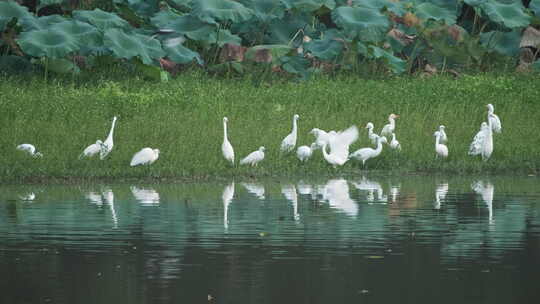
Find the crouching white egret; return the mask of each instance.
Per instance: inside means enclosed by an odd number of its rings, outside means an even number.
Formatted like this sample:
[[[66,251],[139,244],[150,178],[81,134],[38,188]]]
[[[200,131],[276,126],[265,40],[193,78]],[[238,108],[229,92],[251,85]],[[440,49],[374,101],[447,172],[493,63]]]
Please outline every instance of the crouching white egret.
[[[134,155],[131,161],[130,166],[145,165],[149,165],[153,163],[158,159],[160,151],[158,149],[154,149],[147,147],[145,147],[138,152]]]
[[[383,143],[387,143],[387,138],[383,136],[377,136],[376,143],[377,141],[377,146],[375,149],[371,148],[363,148],[356,151],[352,153],[348,158],[352,158],[363,161],[362,162],[363,166],[365,166],[365,162],[370,159],[376,157],[380,155],[382,151],[382,145]]]
[[[90,145],[84,149],[84,150],[79,157],[79,159],[81,159],[85,157],[92,157],[96,155],[101,151],[103,144],[104,143],[100,140],[97,140],[95,143]]]
[[[228,117],[224,117],[223,119],[223,123],[224,137],[222,145],[222,152],[225,159],[233,165],[234,165],[234,151],[232,146],[228,139],[227,128]]]
[[[441,135],[440,131],[436,131],[434,134],[435,138],[435,150],[438,158],[439,156],[443,158],[449,157],[448,156],[448,149],[446,145],[440,143]]]
[[[297,156],[299,160],[303,162],[308,160],[312,155],[314,150],[316,150],[318,146],[317,143],[313,143],[309,146],[300,146],[297,150]]]
[[[293,150],[296,145],[297,137],[297,120],[299,119],[299,115],[295,114],[293,117],[293,127],[291,133],[286,136],[283,140],[281,144],[280,151],[283,152],[289,152]]]
[[[255,166],[264,159],[265,155],[265,147],[261,146],[258,150],[251,153],[243,159],[240,161],[240,165],[249,164],[247,165]]]
[[[396,138],[395,133],[392,133],[392,138],[389,144],[389,146],[391,149],[398,150],[398,151],[402,149],[401,148],[399,141]]]
[[[39,152],[36,152],[36,149],[34,145],[25,143],[27,144],[21,144],[16,147],[17,150],[23,151],[28,153],[34,157],[37,158],[43,157],[43,154]]]

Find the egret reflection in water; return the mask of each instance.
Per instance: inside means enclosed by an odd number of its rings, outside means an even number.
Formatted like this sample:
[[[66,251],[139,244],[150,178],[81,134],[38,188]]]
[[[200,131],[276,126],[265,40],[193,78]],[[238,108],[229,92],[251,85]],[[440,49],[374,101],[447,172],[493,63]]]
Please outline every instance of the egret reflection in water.
[[[353,217],[357,216],[358,212],[358,206],[356,202],[351,199],[349,192],[349,187],[347,181],[344,179],[332,179],[327,182],[324,188],[323,199],[328,202],[331,208],[337,209],[343,212],[348,215]]]
[[[113,228],[118,228],[118,217],[115,209],[114,202],[114,194],[112,190],[113,189],[107,188],[102,193],[103,197],[105,201],[109,206],[111,213],[112,219],[114,224]]]
[[[442,183],[436,186],[434,208],[435,209],[439,210],[441,207],[441,202],[444,201],[448,192],[449,187],[448,183]]]
[[[223,222],[225,230],[227,230],[229,221],[228,220],[228,211],[230,203],[231,203],[234,196],[235,183],[233,182],[223,188],[222,198],[224,213]]]
[[[242,184],[246,190],[250,193],[255,195],[258,199],[263,200],[265,199],[265,187],[262,185],[258,183],[250,183],[244,182]]]
[[[293,207],[293,217],[295,221],[299,220],[300,217],[298,211],[298,196],[296,188],[293,184],[287,184],[281,186],[281,192],[285,197],[286,199],[292,203]]]
[[[357,190],[368,192],[366,194],[366,200],[370,203],[376,202],[383,203],[387,203],[388,199],[386,195],[384,195],[383,189],[380,183],[376,181],[370,180],[369,181],[366,177],[362,177],[360,181],[356,182],[351,182]]]
[[[482,199],[488,208],[489,216],[489,221],[492,225],[493,221],[493,207],[494,189],[494,185],[490,182],[489,181],[485,182],[481,180],[479,180],[472,183],[471,187],[473,191],[480,195]]]
[[[135,186],[131,186],[130,189],[132,193],[135,198],[140,204],[145,205],[158,205],[160,202],[160,198],[159,194],[155,189],[151,188],[139,188]]]

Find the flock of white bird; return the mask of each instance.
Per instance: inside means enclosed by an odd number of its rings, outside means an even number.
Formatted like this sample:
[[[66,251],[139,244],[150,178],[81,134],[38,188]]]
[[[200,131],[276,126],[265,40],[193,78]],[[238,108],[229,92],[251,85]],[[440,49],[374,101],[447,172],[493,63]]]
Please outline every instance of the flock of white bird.
[[[309,146],[301,146],[297,148],[296,155],[299,160],[304,162],[310,159],[316,149],[321,149],[324,159],[330,164],[335,167],[344,165],[350,159],[361,161],[364,167],[367,161],[380,155],[384,144],[388,144],[390,148],[398,151],[402,150],[395,134],[396,124],[395,120],[400,116],[395,114],[390,114],[388,118],[389,123],[384,126],[379,136],[373,131],[374,127],[373,122],[368,122],[365,128],[368,130],[368,139],[376,148],[368,147],[349,153],[349,148],[359,137],[358,128],[354,125],[343,131],[326,131],[316,128],[309,132],[315,137],[315,141]],[[482,122],[480,130],[475,136],[469,148],[469,155],[481,155],[483,160],[488,160],[493,152],[493,132],[500,133],[502,129],[501,121],[494,111],[493,104],[488,104],[487,122]],[[103,141],[99,140],[84,149],[79,158],[87,158],[99,155],[102,161],[113,150],[113,133],[117,119],[115,115],[108,137]],[[131,166],[144,165],[149,165],[155,162],[159,156],[159,150],[146,147],[135,153],[130,163]],[[292,130],[282,141],[280,147],[281,153],[289,153],[295,150],[298,134],[298,124],[299,114],[294,114]],[[435,150],[437,157],[448,158],[448,148],[445,144],[448,140],[445,130],[445,126],[441,125],[434,134],[435,140]],[[223,133],[222,153],[224,158],[234,166],[235,162],[235,155],[233,147],[228,138],[227,126],[228,118],[223,117]],[[255,166],[265,159],[265,146],[261,147],[240,160],[239,164]],[[42,152],[37,152],[35,146],[26,143],[17,146],[18,150],[24,151],[35,157],[43,157]],[[389,144],[387,138],[392,137]]]

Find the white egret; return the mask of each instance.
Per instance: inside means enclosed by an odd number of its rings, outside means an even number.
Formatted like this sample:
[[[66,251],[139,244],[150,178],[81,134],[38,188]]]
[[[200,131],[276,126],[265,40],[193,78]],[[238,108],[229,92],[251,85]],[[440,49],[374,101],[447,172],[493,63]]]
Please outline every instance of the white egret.
[[[234,196],[235,184],[233,181],[232,183],[226,186],[222,194],[222,199],[224,211],[224,226],[225,230],[227,230],[229,221],[228,220],[228,210],[230,203],[231,203]]]
[[[297,150],[297,156],[299,160],[303,162],[308,160],[312,155],[314,150],[316,150],[318,146],[317,145],[316,143],[313,143],[309,146],[300,146]]]
[[[102,160],[112,151],[113,147],[113,134],[117,117],[115,116],[114,115],[110,131],[107,138],[106,138],[101,147],[100,154],[100,159]]]
[[[95,143],[90,145],[84,149],[84,150],[79,157],[79,159],[81,159],[85,157],[91,157],[97,155],[103,148],[103,143],[101,140],[97,140]]]
[[[354,158],[362,161],[363,166],[365,166],[365,162],[369,159],[377,157],[382,151],[382,145],[383,143],[387,143],[387,141],[386,137],[382,136],[377,136],[377,145],[376,149],[370,148],[363,148],[356,151],[352,153],[349,157],[350,158]]]
[[[372,144],[376,144],[377,137],[378,135],[373,132],[374,126],[372,122],[368,122],[365,128],[368,129],[368,137],[370,141]]]
[[[401,150],[401,147],[399,142],[396,138],[395,133],[392,133],[392,139],[389,144],[389,147],[392,149],[397,150]]]
[[[358,139],[358,129],[356,126],[352,126],[347,129],[343,131],[338,132],[330,136],[328,143],[324,143],[322,150],[324,158],[327,162],[335,167],[339,165],[340,166],[344,164],[348,161],[349,157],[349,146],[353,143]],[[328,153],[326,149],[328,145],[330,148],[330,153]]]
[[[396,114],[391,113],[388,118],[389,124],[386,124],[383,128],[380,135],[383,136],[388,137],[394,132],[395,128],[395,119],[400,117]]]
[[[499,118],[495,113],[494,115],[494,107],[492,104],[488,104],[487,106],[488,110],[488,117],[491,124],[491,127],[493,131],[497,133],[501,133],[502,131],[502,126],[501,122]]]
[[[294,148],[296,146],[297,136],[297,120],[299,119],[299,115],[295,114],[293,117],[293,127],[291,133],[286,136],[283,140],[281,144],[280,151],[283,152],[291,152]]]
[[[33,156],[34,158],[38,158],[43,157],[43,154],[39,152],[36,152],[36,149],[34,145],[30,144],[21,144],[16,147],[17,151],[18,150],[26,152]]]
[[[444,125],[440,125],[438,130],[440,134],[440,143],[444,144],[447,143],[447,136],[445,132],[445,127]]]
[[[468,154],[471,155],[481,155],[483,160],[486,161],[489,159],[493,151],[493,131],[489,114],[488,116],[488,123],[484,122],[481,125],[480,131],[476,134],[470,146]]]
[[[240,165],[248,164],[252,166],[257,166],[257,164],[263,160],[264,160],[265,154],[265,147],[261,145],[258,150],[251,153],[243,159],[240,161]]]
[[[145,165],[149,165],[153,163],[158,159],[160,150],[156,149],[152,149],[148,147],[145,147],[138,152],[134,155],[131,161],[130,166]]]
[[[228,118],[224,116],[223,121],[223,126],[224,136],[222,146],[222,151],[224,158],[234,166],[234,151],[232,146],[228,139],[227,132],[227,126]]]
[[[330,133],[334,134],[336,132],[334,131],[327,132],[325,131],[317,128],[313,128],[309,133],[313,134],[315,136],[316,140],[317,141],[315,141],[319,148],[320,147],[322,147],[326,142],[328,145],[331,136],[333,136],[328,133]]]
[[[448,157],[448,149],[446,145],[440,143],[441,133],[438,131],[437,130],[434,134],[435,138],[435,150],[438,158],[440,155],[443,159],[444,158]]]

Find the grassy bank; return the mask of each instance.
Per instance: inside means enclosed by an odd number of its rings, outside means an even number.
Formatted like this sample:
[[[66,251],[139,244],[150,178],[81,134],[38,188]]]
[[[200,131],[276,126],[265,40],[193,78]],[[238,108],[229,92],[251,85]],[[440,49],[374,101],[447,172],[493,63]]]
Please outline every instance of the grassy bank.
[[[168,83],[151,83],[132,77],[125,79],[95,76],[83,83],[54,80],[46,84],[42,79],[0,78],[0,182],[56,178],[106,179],[156,177],[167,179],[192,179],[237,176],[280,176],[329,174],[359,172],[361,164],[351,161],[337,171],[327,165],[319,150],[307,164],[300,164],[294,155],[279,156],[280,141],[290,132],[292,115],[300,114],[298,144],[310,144],[314,138],[307,132],[315,127],[327,130],[345,128],[353,124],[359,125],[361,132],[360,140],[351,147],[351,151],[369,145],[364,125],[371,120],[379,133],[391,112],[401,115],[397,122],[396,133],[403,149],[399,154],[391,151],[385,146],[382,155],[368,164],[369,170],[426,171],[459,173],[508,172],[535,173],[540,167],[540,122],[538,118],[540,111],[540,79],[522,76],[464,76],[458,79],[444,78],[417,79],[399,78],[388,80],[338,79],[317,79],[303,83],[280,83],[256,87],[248,80],[216,80],[204,75],[192,74],[181,76]],[[503,124],[503,133],[495,136],[495,151],[488,163],[467,155],[468,147],[481,122],[486,119],[486,103],[492,103]],[[229,116],[229,137],[235,149],[237,160],[263,145],[267,148],[266,159],[258,168],[230,168],[221,157],[222,116]],[[114,149],[106,160],[79,160],[78,156],[86,146],[106,137],[113,115],[118,115]],[[161,149],[160,159],[150,167],[131,168],[128,163],[135,152],[146,146]],[[443,161],[435,159],[433,134],[439,124],[444,124],[449,138],[449,158]],[[14,149],[20,143],[33,143],[45,156],[41,159],[34,159]]]

